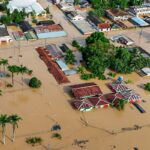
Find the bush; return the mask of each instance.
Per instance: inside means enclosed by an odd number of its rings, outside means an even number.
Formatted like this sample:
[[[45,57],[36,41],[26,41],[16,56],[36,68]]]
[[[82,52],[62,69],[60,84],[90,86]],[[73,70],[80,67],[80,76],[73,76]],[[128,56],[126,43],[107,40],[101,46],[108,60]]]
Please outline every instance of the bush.
[[[37,145],[41,145],[42,141],[43,141],[42,138],[38,137],[29,137],[31,138],[27,138],[26,141],[27,144],[32,144],[30,145],[35,146],[37,143]]]
[[[58,133],[53,133],[52,138],[62,139],[62,136]]]
[[[145,83],[144,88],[145,90],[150,91],[150,82],[146,84]]]
[[[9,88],[13,87],[13,85],[9,83],[5,86]]]
[[[83,80],[90,80],[92,78],[92,74],[82,73],[84,74],[81,74],[80,78]]]
[[[75,40],[72,41],[72,46],[77,48],[81,48],[80,47],[79,43]]]
[[[109,76],[114,78],[116,75],[116,73],[110,72],[108,74]]]
[[[29,86],[33,88],[39,88],[41,85],[42,84],[40,80],[39,81],[36,77],[32,77],[34,78],[31,78],[29,82]]]

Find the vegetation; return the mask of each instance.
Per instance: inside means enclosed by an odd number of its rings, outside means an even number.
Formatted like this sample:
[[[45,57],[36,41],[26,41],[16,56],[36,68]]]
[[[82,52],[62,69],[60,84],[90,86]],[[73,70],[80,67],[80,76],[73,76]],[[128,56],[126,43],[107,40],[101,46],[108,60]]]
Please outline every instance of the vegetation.
[[[86,40],[87,46],[83,47],[80,47],[80,50],[82,53],[85,64],[86,69],[91,72],[94,77],[98,77],[100,79],[105,79],[104,73],[107,68],[109,68],[118,73],[125,73],[123,74],[131,73],[134,71],[138,70],[145,67],[150,67],[150,58],[146,58],[142,56],[138,49],[135,48],[131,51],[129,51],[129,49],[125,47],[116,47],[110,43],[108,39],[103,35],[105,34],[100,32],[96,32],[90,35]],[[87,74],[84,73],[81,77],[83,79],[90,79],[91,77],[91,75]],[[112,77],[116,75],[111,73]]]
[[[79,50],[80,46],[79,43],[75,40],[72,41],[72,46],[78,48]]]
[[[150,91],[150,81],[148,84],[147,82],[144,86],[144,89],[148,91]]]
[[[145,1],[143,0],[90,0],[91,3],[93,8],[94,8],[92,12],[90,12],[90,14],[100,17],[104,16],[105,14],[105,10],[111,8],[120,8],[124,9],[130,6],[135,6],[140,5]]]
[[[57,133],[53,133],[52,138],[56,138],[61,140],[62,138],[61,134]]]
[[[1,22],[4,24],[18,23],[24,20],[26,16],[27,18],[28,14],[24,11],[26,10],[20,11],[19,12],[16,8],[13,12],[14,13],[10,13],[9,8],[6,12],[6,15],[1,16],[0,21]]]
[[[3,65],[3,69],[5,73],[5,69],[8,64],[8,60],[6,59],[1,59],[0,62],[0,66]]]
[[[113,78],[116,76],[116,73],[110,72],[109,71],[108,75]]]
[[[34,78],[31,78],[29,82],[29,86],[33,88],[39,88],[41,85],[42,84],[40,80],[39,81],[36,77],[32,77]]]
[[[42,138],[38,137],[31,137],[26,139],[26,143],[32,145],[33,146],[37,145],[41,145],[42,141],[43,142]]]
[[[0,117],[0,124],[2,128],[2,140],[4,145],[6,142],[6,125],[10,123],[11,125],[12,123],[13,130],[12,141],[14,141],[15,137],[15,128],[18,127],[18,121],[22,119],[17,115],[12,115],[8,116],[7,114],[1,114]]]
[[[12,130],[13,128],[12,133],[12,140],[14,143],[15,137],[15,131],[17,127],[18,129],[18,123],[21,119],[22,121],[22,118],[15,114],[14,115],[10,115],[8,118],[10,124],[12,124]]]
[[[72,51],[73,50],[68,49],[66,52],[65,56],[65,60],[67,64],[74,64],[76,60],[75,61],[75,57]]]
[[[123,99],[118,100],[120,99],[116,100],[115,103],[112,104],[112,106],[116,108],[120,111],[120,110],[124,110],[125,104],[127,104],[127,100]]]
[[[2,96],[2,90],[0,90],[0,96]]]

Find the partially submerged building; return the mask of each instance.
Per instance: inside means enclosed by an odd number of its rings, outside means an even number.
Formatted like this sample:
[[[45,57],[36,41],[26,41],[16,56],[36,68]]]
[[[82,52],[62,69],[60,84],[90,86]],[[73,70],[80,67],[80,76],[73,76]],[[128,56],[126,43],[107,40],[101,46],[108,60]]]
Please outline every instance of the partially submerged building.
[[[129,17],[128,13],[124,11],[120,10],[122,9],[115,8],[113,9],[106,10],[106,13],[107,17],[108,17],[114,21],[124,21],[128,19]]]
[[[36,34],[39,39],[44,39],[49,38],[62,37],[67,35],[67,33],[65,32],[60,24],[51,24],[53,25],[43,26],[38,26],[34,27],[34,30]]]
[[[91,16],[91,15],[87,17],[88,22],[94,26],[96,30],[98,30],[100,32],[106,32],[111,30],[111,27],[109,23],[105,23],[103,22],[98,18],[94,16]]]
[[[13,41],[13,39],[11,38],[5,25],[0,25],[0,44],[4,42],[8,43]]]
[[[30,13],[33,12],[36,14],[34,15],[45,14],[45,11],[41,5],[35,0],[10,0],[7,6],[7,7],[10,11],[11,14],[14,10],[18,9],[16,10],[21,11],[25,10],[26,13]]]

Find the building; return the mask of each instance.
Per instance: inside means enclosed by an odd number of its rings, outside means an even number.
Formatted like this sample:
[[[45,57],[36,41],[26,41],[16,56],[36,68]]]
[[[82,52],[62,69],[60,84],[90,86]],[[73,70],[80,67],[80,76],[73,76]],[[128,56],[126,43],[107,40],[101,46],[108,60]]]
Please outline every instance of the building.
[[[51,20],[44,20],[42,21],[37,21],[39,22],[35,24],[37,25],[46,26],[55,24],[55,22]]]
[[[88,22],[94,26],[94,29],[95,27],[97,31],[98,30],[100,32],[105,32],[110,31],[111,27],[109,23],[103,23],[101,20],[94,16],[88,16],[87,18]]]
[[[8,43],[13,41],[9,34],[5,25],[0,25],[0,44],[4,42]]]
[[[71,88],[72,93],[76,99],[81,99],[90,97],[95,96],[101,95],[102,93],[102,92],[98,86],[98,85],[92,82],[88,83],[86,83],[74,85],[70,86]]]
[[[150,68],[146,67],[141,69],[142,73],[146,76],[150,76]]]
[[[20,28],[21,28],[24,33],[29,31],[33,31],[33,29],[29,23],[28,21],[23,21],[19,23]]]
[[[65,32],[60,24],[51,24],[53,25],[43,26],[38,26],[34,27],[34,30],[36,34],[39,39],[51,38],[62,37],[67,35],[67,33]]]
[[[146,6],[142,5],[143,6],[134,6],[130,7],[128,11],[130,11],[128,12],[136,16],[137,17],[141,15],[146,15],[150,14],[150,6]]]
[[[134,17],[130,19],[132,20],[131,21],[135,24],[141,27],[149,26],[149,24],[142,19],[138,17]]]
[[[78,14],[74,11],[67,13],[67,18],[68,16],[69,20],[73,21],[84,20],[85,18]]]
[[[45,11],[41,5],[35,0],[10,0],[7,6],[7,7],[10,11],[11,14],[16,8],[18,11],[26,10],[24,11],[27,13],[35,12],[36,15],[43,14],[45,14]]]
[[[12,35],[13,35],[15,40],[18,41],[22,40],[26,40],[25,35],[22,31],[15,31],[17,32],[13,32]]]
[[[109,17],[111,20],[116,21],[124,21],[128,19],[129,17],[128,13],[123,11],[120,9],[114,8],[116,9],[112,9],[106,10],[106,14],[108,18]]]

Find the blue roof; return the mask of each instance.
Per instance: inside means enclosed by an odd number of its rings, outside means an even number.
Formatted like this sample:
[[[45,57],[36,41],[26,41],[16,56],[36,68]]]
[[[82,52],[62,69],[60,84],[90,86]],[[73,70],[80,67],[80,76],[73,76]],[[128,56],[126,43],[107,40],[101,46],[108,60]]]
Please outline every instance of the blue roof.
[[[61,60],[56,60],[56,62],[63,72],[64,71],[69,70],[69,69],[65,62]]]
[[[140,26],[148,26],[149,24],[140,18],[138,17],[133,17],[132,20],[137,24]]]

